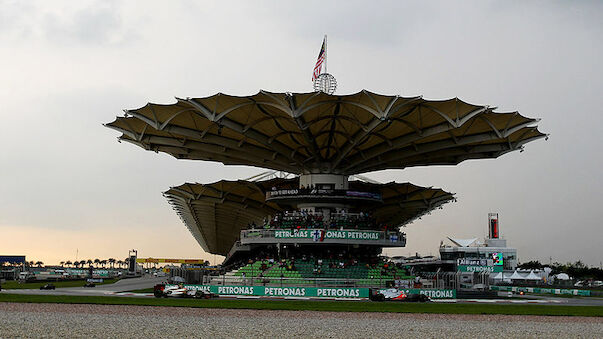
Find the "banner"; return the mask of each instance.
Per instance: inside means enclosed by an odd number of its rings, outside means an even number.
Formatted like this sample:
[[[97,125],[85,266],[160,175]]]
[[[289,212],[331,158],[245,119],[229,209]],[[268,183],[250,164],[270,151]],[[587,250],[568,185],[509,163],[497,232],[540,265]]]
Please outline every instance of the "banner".
[[[88,269],[65,269],[65,272],[69,275],[88,275],[89,272]],[[96,269],[92,271],[92,274],[95,275],[104,277],[108,277],[109,275],[109,271],[107,270],[96,270]]]
[[[369,295],[368,288],[329,288],[307,287],[277,287],[255,286],[226,286],[204,285],[184,285],[187,289],[201,290],[205,292],[209,292],[220,295],[264,296],[275,297],[302,297],[325,298],[368,298]]]
[[[308,195],[317,195],[338,196],[342,196],[357,197],[373,199],[377,200],[381,200],[382,198],[381,194],[377,193],[370,192],[354,191],[343,190],[327,189],[322,189],[315,188],[311,189],[292,189],[276,190],[268,191],[266,194],[267,199],[279,197],[299,196]]]
[[[293,230],[274,230],[275,238],[286,239],[299,238],[308,239],[313,239],[316,241],[322,241],[328,239],[349,239],[372,240],[379,240],[382,232],[374,231],[337,230],[309,229],[295,229]]]
[[[205,264],[206,261],[202,259],[188,259],[166,258],[137,258],[136,261],[138,263],[169,263],[190,264],[196,264],[201,265]]]
[[[493,265],[496,266],[503,266],[503,253],[497,252],[498,253],[494,253],[490,254],[492,255]]]
[[[561,289],[529,287],[524,287],[502,286],[490,286],[490,289],[496,291],[518,292],[531,293],[544,294],[569,295],[590,296],[592,291],[588,290],[568,289]]]
[[[456,290],[450,289],[399,289],[399,291],[403,291],[406,294],[424,294],[433,299],[456,299]],[[383,294],[388,289],[382,289],[378,291]]]
[[[256,286],[226,286],[204,285],[183,285],[189,289],[200,290],[220,295],[260,296],[275,297],[292,297],[325,298],[369,298],[369,288],[331,288],[309,287],[278,287]],[[450,289],[399,289],[407,294],[424,294],[433,299],[456,299],[456,290]]]
[[[457,266],[493,266],[495,262],[491,259],[468,258],[467,258],[461,258],[457,259]]]
[[[464,272],[486,272],[495,273],[502,272],[503,270],[503,266],[477,266],[459,265],[461,266],[457,266],[457,271]]]

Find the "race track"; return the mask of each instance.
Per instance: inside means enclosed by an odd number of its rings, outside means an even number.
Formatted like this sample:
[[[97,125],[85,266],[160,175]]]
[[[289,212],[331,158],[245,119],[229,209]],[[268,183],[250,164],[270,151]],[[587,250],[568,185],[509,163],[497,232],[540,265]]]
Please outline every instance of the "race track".
[[[482,338],[489,337],[514,338],[603,338],[603,319],[594,317],[555,317],[533,316],[411,314],[296,311],[279,311],[189,308],[103,305],[39,304],[0,303],[0,336],[37,338],[76,337],[96,338],[117,337],[123,338],[134,337],[168,338],[199,337],[225,338],[254,337],[297,338],[389,338],[401,337],[410,338],[443,337]]]

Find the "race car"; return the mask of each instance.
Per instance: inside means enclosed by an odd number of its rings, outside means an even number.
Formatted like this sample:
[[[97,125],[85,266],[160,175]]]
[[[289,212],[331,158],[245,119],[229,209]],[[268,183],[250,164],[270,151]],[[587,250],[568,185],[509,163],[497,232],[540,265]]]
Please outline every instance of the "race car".
[[[188,288],[181,284],[177,285],[172,285],[158,284],[154,286],[154,296],[158,298],[163,297],[170,297],[193,298],[200,298],[207,299],[219,297],[217,295],[210,292],[206,292],[201,290],[192,289]]]
[[[49,283],[50,284],[46,284],[42,286],[40,286],[40,290],[55,290],[55,286],[53,284]]]
[[[370,296],[370,300],[377,301],[391,301],[414,302],[430,302],[431,298],[426,295],[422,294],[412,293],[407,293],[402,290],[399,290],[395,288],[391,288],[389,289],[385,289],[373,291],[371,290]]]

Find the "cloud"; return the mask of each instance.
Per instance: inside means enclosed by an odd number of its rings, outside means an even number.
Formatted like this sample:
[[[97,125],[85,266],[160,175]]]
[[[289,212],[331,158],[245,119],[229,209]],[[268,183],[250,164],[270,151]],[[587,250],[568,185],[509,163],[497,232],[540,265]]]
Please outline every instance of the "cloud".
[[[114,1],[89,1],[67,2],[61,1],[53,2],[51,7],[44,1],[4,1],[0,13],[0,37],[17,44],[30,40],[61,45],[65,47],[81,47],[131,44],[139,38],[139,34],[133,25],[128,25],[123,19],[124,8],[120,2]]]
[[[528,144],[525,152],[510,154],[495,160],[471,161],[455,167],[416,168],[367,174],[385,182],[392,180],[439,187],[457,193],[458,203],[450,204],[406,228],[410,242],[401,252],[436,253],[439,240],[449,235],[472,237],[484,234],[486,213],[500,211],[502,232],[523,258],[549,258],[561,261],[583,259],[591,265],[601,261],[596,234],[600,234],[597,218],[603,181],[598,179],[603,160],[599,155],[603,142],[599,128],[602,124],[603,50],[599,41],[603,31],[600,2],[554,2],[546,4],[485,2],[381,2],[375,5],[364,2],[265,3],[129,2],[95,1],[0,1],[0,51],[2,55],[0,93],[0,233],[13,239],[59,234],[51,239],[60,243],[60,236],[94,237],[99,241],[87,243],[94,258],[118,241],[121,247],[142,249],[141,255],[184,255],[194,257],[202,252],[160,193],[183,182],[208,182],[249,177],[261,171],[255,168],[194,161],[181,161],[115,141],[118,134],[100,125],[123,113],[122,109],[140,107],[147,102],[172,103],[174,96],[203,97],[219,92],[237,95],[251,95],[260,89],[298,92],[311,91],[310,75],[324,33],[329,34],[329,71],[337,77],[340,95],[365,88],[382,93],[438,99],[457,96],[469,102],[496,106],[541,119],[541,131],[552,134],[550,140]],[[25,253],[45,261],[45,252],[17,244],[6,251]],[[162,247],[153,237],[184,244]]]

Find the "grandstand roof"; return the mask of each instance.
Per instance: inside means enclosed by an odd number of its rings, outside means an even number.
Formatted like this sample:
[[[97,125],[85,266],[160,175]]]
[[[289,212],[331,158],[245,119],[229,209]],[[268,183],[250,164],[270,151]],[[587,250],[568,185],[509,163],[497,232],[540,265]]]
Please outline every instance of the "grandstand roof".
[[[252,222],[260,225],[264,217],[271,215],[286,209],[273,202],[265,202],[266,193],[272,186],[297,188],[299,178],[289,179],[279,178],[260,182],[242,181],[221,181],[209,184],[185,184],[170,189],[164,194],[184,223],[204,250],[213,254],[226,255],[240,235],[239,232]],[[389,183],[381,185],[351,180],[349,189],[368,190],[382,193],[383,204],[368,207],[366,211],[371,212],[379,223],[386,223],[401,226],[454,199],[453,195],[440,189],[420,187],[409,183]]]
[[[176,103],[164,105],[150,103],[138,109],[124,111],[125,115],[105,125],[122,133],[119,139],[130,142],[148,150],[167,153],[177,158],[215,161],[230,165],[247,165],[299,174],[313,173],[356,174],[372,171],[426,165],[454,165],[468,159],[495,158],[508,152],[521,149],[525,143],[547,136],[534,127],[538,120],[524,117],[517,112],[495,113],[491,107],[469,104],[457,98],[435,101],[421,98],[381,95],[364,90],[351,95],[329,95],[321,92],[303,93],[274,93],[263,91],[251,96],[238,97],[219,93],[210,97],[178,99]]]

